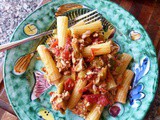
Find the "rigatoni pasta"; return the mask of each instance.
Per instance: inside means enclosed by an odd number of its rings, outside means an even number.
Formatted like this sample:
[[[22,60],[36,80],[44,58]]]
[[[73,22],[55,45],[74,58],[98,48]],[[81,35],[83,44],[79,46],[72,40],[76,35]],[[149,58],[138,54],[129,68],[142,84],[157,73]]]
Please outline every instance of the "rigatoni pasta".
[[[107,77],[107,87],[106,85],[107,89],[108,90],[109,90],[113,89],[117,87],[117,85],[111,73],[110,74],[110,70],[108,70]]]
[[[102,112],[104,108],[104,106],[101,106],[97,104],[95,104],[92,108],[89,114],[87,115],[86,120],[99,120]]]
[[[73,34],[71,35],[80,36],[87,31],[91,31],[89,32],[91,33],[102,30],[103,27],[101,21],[99,20],[100,21],[96,21],[92,23],[80,26],[71,28],[71,32]]]
[[[43,62],[47,72],[47,78],[48,82],[52,84],[53,83],[57,84],[60,78],[61,78],[61,74],[59,73],[58,68],[57,68],[55,63],[48,49],[43,45],[39,45],[37,49],[38,52],[42,61]]]
[[[61,94],[63,92],[64,88],[64,83],[66,79],[71,78],[71,76],[63,76],[60,80],[59,84],[57,86],[57,93]]]
[[[71,110],[74,113],[82,117],[87,120],[99,120],[102,112],[105,106],[109,106],[116,102],[126,103],[127,96],[133,75],[134,75],[132,71],[127,69],[128,66],[132,60],[132,56],[126,53],[119,54],[117,47],[113,41],[108,38],[112,31],[108,31],[107,35],[102,33],[104,33],[103,27],[101,21],[97,21],[87,24],[83,20],[74,25],[68,28],[68,20],[66,16],[62,16],[57,18],[57,33],[54,34],[54,36],[47,40],[48,46],[48,50],[44,45],[40,45],[37,50],[46,68],[46,74],[48,75],[52,82],[58,81],[56,84],[57,90],[51,93],[50,103],[51,103],[53,109],[59,111],[64,114],[67,108]]]
[[[92,56],[92,52],[95,56],[100,55],[107,54],[111,52],[111,49],[110,42],[104,42],[106,43],[92,45],[85,47],[82,53],[84,57],[88,57]]]
[[[72,29],[73,29],[79,26],[85,25],[85,22],[82,20],[78,22],[74,25],[69,28]]]
[[[64,16],[60,16],[58,17],[57,18],[57,28],[58,42],[58,46],[60,47],[64,47],[64,46],[66,43],[67,36],[68,22],[68,17]]]
[[[118,73],[116,74],[122,74],[124,72],[131,61],[132,60],[132,56],[126,53],[123,53],[120,60],[122,64],[121,65],[117,67],[115,71]]]
[[[116,102],[119,102],[125,104],[126,102],[128,90],[129,90],[130,86],[134,73],[130,70],[126,70],[123,75],[123,80],[121,85],[120,85],[116,95],[116,99],[115,97]]]
[[[79,91],[84,88],[86,85],[87,83],[88,82],[81,79],[79,79],[76,84],[74,88],[68,103],[68,106],[66,106],[70,109],[74,108],[80,99],[82,95],[82,92]]]

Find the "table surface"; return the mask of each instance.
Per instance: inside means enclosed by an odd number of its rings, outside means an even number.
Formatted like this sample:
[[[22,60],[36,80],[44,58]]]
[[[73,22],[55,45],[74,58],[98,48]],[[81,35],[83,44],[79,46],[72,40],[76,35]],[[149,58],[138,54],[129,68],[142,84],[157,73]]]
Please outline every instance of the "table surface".
[[[143,26],[148,33],[156,49],[158,62],[160,68],[160,0],[110,0],[118,4],[131,13]],[[21,1],[17,4],[14,2],[8,3],[10,2],[1,2],[0,5],[0,36],[2,40],[0,40],[0,44],[6,43],[9,39],[9,35],[12,34],[13,31],[20,21],[21,21],[30,13],[35,9],[42,5],[46,3],[51,0],[27,0],[30,2],[24,2],[24,0],[19,0]],[[3,120],[16,120],[18,119],[15,114],[10,105],[5,91],[4,86],[3,80],[1,80],[1,73],[0,75],[0,119]],[[148,120],[160,120],[160,85],[159,83],[158,88],[155,97],[154,101],[153,101],[149,110],[145,118],[143,119]],[[16,12],[8,13],[9,9],[12,9],[12,4],[16,4]],[[0,57],[4,56],[2,55],[4,54],[0,53]],[[3,16],[5,16],[6,13],[8,16],[8,18]],[[7,4],[9,5],[7,7],[6,3]],[[8,20],[7,22],[5,21]],[[5,33],[3,32],[6,31]]]

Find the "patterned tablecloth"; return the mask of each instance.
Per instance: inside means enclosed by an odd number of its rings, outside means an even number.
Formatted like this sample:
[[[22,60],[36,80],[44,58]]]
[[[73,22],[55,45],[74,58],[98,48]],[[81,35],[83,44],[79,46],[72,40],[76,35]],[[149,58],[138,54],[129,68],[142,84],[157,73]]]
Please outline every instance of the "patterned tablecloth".
[[[12,34],[14,30],[23,19],[29,14],[36,9],[38,5],[43,4],[48,1],[51,1],[49,0],[4,0],[0,0],[0,45],[5,43],[9,42],[9,38],[11,34]],[[154,41],[154,45],[158,48],[157,51],[159,51],[160,43],[160,14],[157,12],[158,8],[160,12],[160,2],[157,1],[159,0],[154,0],[150,1],[150,2],[146,0],[141,0],[144,2],[135,3],[135,1],[131,0],[130,1],[126,0],[110,0],[119,4],[134,15],[137,19],[137,15],[139,15],[139,13],[135,13],[140,9],[140,5],[141,6],[143,10],[143,6],[147,7],[146,8],[146,12],[144,8],[144,10],[138,12],[144,12],[143,14],[147,15],[149,16],[146,16],[151,18],[149,19],[144,16],[144,20],[138,17],[140,22],[145,28],[149,34],[152,40],[153,38],[153,33],[152,30],[157,30],[157,33],[155,34],[154,35],[157,35],[157,37],[153,39],[155,39],[159,41]],[[154,102],[152,104],[150,109],[145,118],[147,120],[151,120],[155,119],[156,120],[160,120],[160,92],[157,92],[156,95]],[[2,60],[3,62],[4,53],[2,52],[0,52],[0,84],[4,84],[2,82]],[[159,17],[159,21],[158,30],[156,25],[154,28],[154,23],[152,19],[155,19],[155,23],[157,22],[156,19],[158,15]],[[7,120],[2,113],[0,112],[0,118],[2,120]],[[4,105],[2,106],[0,102],[0,111],[1,111],[1,108],[5,109],[7,112],[7,108],[4,107]],[[148,25],[150,21],[152,22],[153,26],[152,26],[148,28]],[[0,90],[0,101],[1,103],[1,96],[3,87]],[[144,24],[144,21],[148,19],[147,24]],[[159,56],[160,58],[160,52],[156,52]],[[157,13],[157,16],[153,15]],[[160,88],[158,88],[158,91],[160,91]],[[1,85],[0,85],[1,88],[3,86]],[[10,117],[8,120],[11,120]],[[16,117],[14,120],[17,119]]]
[[[0,0],[0,44],[3,44],[8,42],[9,40],[10,35],[12,34],[14,30],[22,20],[36,8],[40,2],[40,0],[10,0],[10,2],[8,2],[8,0],[5,1],[1,0],[3,1]],[[0,56],[1,59],[3,55],[1,51]]]

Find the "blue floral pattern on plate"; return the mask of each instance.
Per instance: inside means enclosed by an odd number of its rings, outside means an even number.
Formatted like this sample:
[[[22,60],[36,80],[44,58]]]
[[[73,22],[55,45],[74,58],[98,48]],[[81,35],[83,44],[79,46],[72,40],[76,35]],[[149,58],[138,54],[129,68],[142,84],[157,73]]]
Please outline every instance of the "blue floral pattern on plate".
[[[130,90],[129,97],[130,104],[131,106],[136,108],[140,106],[141,104],[141,98],[142,100],[145,96],[146,95],[142,92],[144,88],[144,87],[143,83],[139,83],[140,79],[145,76],[148,72],[150,67],[150,61],[148,57],[147,56],[143,58],[142,59],[140,62],[140,64],[135,64],[134,68],[133,69],[133,70],[135,74],[134,81],[133,79],[132,89]]]

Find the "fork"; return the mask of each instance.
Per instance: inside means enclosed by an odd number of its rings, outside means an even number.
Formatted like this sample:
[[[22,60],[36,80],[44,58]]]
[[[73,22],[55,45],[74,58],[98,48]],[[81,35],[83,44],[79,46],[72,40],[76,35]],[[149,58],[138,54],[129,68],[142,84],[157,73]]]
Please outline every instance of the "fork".
[[[12,42],[6,44],[0,45],[0,52],[4,51],[5,50],[13,48],[17,46],[33,40],[40,38],[47,35],[51,35],[53,31],[54,30],[51,30],[44,32],[30,37],[22,39],[23,40],[19,40]],[[70,21],[68,22],[73,24],[68,25],[70,26],[82,20],[87,24],[97,20],[101,20],[101,15],[96,11],[98,10],[95,10],[91,11],[82,15],[81,15]]]

